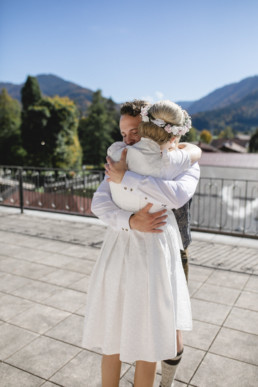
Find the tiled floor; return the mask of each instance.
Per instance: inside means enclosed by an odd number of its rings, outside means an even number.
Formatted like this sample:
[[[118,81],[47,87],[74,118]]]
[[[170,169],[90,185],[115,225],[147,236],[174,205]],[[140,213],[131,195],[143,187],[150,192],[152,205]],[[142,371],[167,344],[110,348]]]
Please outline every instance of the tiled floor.
[[[50,386],[81,387],[101,387],[100,367],[102,355],[87,350],[81,346],[81,342],[85,308],[90,274],[96,260],[104,233],[104,226],[94,221],[61,218],[41,217],[31,214],[20,215],[14,212],[0,209],[0,385],[6,387]],[[258,265],[258,241],[253,241],[248,245],[240,238],[230,238],[194,233],[191,248],[192,263],[190,267],[189,286],[192,302],[194,331],[184,333],[184,355],[176,375],[175,387],[191,386],[200,387],[250,387],[258,385],[258,277],[244,265],[246,254],[253,259],[252,270]],[[132,387],[134,375],[134,365],[123,363],[121,373],[120,387]],[[161,368],[158,362],[155,387],[159,385]],[[223,265],[217,266],[220,261]]]

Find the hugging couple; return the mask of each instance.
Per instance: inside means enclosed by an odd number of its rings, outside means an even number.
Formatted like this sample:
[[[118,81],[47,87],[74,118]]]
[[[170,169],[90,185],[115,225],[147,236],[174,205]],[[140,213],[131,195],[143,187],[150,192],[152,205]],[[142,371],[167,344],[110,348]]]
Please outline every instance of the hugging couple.
[[[139,100],[123,104],[121,108],[120,129],[123,141],[112,144],[107,151],[106,177],[94,195],[92,203],[92,212],[108,225],[101,251],[93,270],[90,281],[85,316],[83,338],[83,347],[103,354],[101,370],[102,378],[102,387],[118,387],[122,362],[135,363],[134,387],[153,387],[157,362],[161,361],[162,373],[160,387],[171,387],[177,367],[183,354],[183,342],[181,330],[192,330],[192,315],[187,283],[188,277],[188,259],[187,248],[191,240],[190,233],[190,201],[196,189],[200,173],[197,162],[201,156],[201,150],[193,144],[179,143],[180,137],[191,129],[191,119],[187,112],[178,105],[170,101],[162,101],[152,104]]]

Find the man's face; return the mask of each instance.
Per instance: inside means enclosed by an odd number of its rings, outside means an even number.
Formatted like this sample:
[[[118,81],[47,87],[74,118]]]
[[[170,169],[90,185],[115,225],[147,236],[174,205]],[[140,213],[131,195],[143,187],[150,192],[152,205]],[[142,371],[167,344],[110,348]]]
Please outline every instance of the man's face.
[[[135,117],[125,114],[120,117],[120,131],[123,138],[123,141],[128,145],[132,145],[140,141],[140,137],[138,133],[138,125],[139,125],[141,121],[141,117],[140,113],[139,115]]]

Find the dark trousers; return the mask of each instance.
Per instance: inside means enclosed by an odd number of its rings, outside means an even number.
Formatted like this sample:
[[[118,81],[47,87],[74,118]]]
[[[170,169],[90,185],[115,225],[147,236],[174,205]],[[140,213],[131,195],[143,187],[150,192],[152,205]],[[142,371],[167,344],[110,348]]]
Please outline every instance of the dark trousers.
[[[188,250],[187,248],[184,250],[180,250],[182,263],[185,275],[185,276],[188,283],[188,273],[189,269],[188,256],[189,258],[188,254]]]

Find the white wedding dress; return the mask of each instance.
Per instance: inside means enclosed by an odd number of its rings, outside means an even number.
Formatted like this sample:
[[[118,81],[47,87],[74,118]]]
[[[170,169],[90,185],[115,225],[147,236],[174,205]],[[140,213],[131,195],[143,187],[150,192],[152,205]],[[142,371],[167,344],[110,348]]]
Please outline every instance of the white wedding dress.
[[[91,276],[88,292],[83,335],[83,347],[104,354],[120,354],[120,361],[132,363],[137,360],[143,360],[152,362],[174,358],[177,352],[176,345],[176,330],[192,330],[191,307],[187,285],[181,261],[180,252],[182,244],[177,224],[173,212],[168,209],[167,213],[168,217],[162,233],[145,233],[128,229],[115,230],[108,226],[105,239]],[[127,156],[128,169],[143,175],[149,175],[171,180],[190,166],[189,157],[185,151],[177,150],[161,154],[159,145],[150,139],[143,138],[137,144],[128,147]],[[125,187],[121,184],[109,183],[113,200],[118,206],[125,210],[136,212],[148,203],[148,198],[140,198],[134,194],[133,187]],[[109,149],[108,154],[115,160],[119,159],[126,144],[118,142],[113,144]],[[157,204],[152,206],[152,213],[165,207]]]

